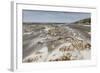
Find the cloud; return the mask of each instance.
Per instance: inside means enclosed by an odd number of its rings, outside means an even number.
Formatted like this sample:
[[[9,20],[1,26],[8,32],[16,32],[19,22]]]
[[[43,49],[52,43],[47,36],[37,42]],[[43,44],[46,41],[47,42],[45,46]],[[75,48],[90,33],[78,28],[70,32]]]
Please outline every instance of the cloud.
[[[79,12],[81,13],[77,12],[63,12],[49,11],[43,11],[29,10],[23,10],[22,14],[23,22],[42,22],[40,23],[49,22],[47,23],[51,22],[64,23],[69,23],[77,21],[82,19],[91,17],[91,14],[89,13],[85,13]]]

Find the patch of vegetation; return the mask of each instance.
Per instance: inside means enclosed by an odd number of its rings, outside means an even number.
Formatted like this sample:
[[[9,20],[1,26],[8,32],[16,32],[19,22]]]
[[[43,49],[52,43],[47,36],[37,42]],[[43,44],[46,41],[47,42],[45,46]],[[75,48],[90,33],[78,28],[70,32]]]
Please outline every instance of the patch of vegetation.
[[[85,18],[87,19],[83,19],[76,22],[75,23],[81,24],[90,25],[91,23],[91,18]]]

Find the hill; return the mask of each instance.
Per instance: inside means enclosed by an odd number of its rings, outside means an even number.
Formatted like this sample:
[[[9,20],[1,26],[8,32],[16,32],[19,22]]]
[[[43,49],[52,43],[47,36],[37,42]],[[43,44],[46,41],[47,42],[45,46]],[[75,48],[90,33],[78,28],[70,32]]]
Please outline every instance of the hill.
[[[74,22],[75,24],[79,24],[90,25],[91,23],[91,18],[88,18],[84,19]]]

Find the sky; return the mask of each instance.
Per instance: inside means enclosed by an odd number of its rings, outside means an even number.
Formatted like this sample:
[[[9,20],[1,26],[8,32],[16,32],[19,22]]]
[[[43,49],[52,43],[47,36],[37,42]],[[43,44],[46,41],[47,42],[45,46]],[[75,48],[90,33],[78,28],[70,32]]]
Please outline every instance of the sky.
[[[83,19],[91,17],[91,14],[89,13],[75,12],[64,12],[50,11],[43,11],[29,10],[23,10],[22,13],[22,21],[24,22],[37,23],[56,23],[54,22],[59,23],[70,23]]]

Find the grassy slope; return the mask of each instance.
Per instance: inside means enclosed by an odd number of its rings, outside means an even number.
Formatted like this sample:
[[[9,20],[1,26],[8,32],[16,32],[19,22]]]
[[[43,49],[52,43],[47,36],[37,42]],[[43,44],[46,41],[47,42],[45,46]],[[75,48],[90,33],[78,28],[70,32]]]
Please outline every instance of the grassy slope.
[[[91,19],[89,18],[85,18],[87,19],[83,19],[76,22],[74,23],[79,24],[90,25],[91,23]]]

